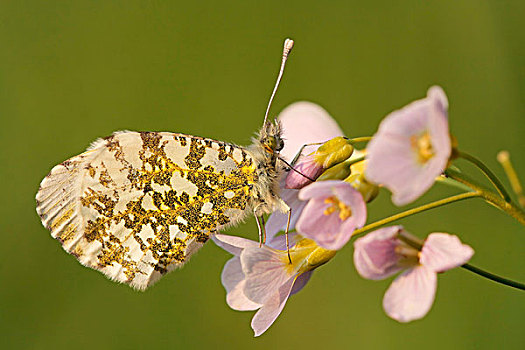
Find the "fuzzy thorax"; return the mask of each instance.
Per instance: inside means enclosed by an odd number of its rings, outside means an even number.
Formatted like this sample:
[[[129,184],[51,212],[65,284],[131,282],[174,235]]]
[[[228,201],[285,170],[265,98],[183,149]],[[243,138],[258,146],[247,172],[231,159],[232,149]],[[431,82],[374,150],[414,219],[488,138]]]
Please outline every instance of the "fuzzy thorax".
[[[253,144],[247,148],[254,158],[257,165],[257,171],[258,181],[253,187],[253,204],[255,215],[261,215],[277,211],[285,212],[289,210],[288,206],[280,199],[279,181],[285,169],[283,165],[278,162],[279,151],[284,147],[284,143],[281,137],[281,126],[279,120],[272,122],[266,122],[261,129],[256,137],[252,138]]]

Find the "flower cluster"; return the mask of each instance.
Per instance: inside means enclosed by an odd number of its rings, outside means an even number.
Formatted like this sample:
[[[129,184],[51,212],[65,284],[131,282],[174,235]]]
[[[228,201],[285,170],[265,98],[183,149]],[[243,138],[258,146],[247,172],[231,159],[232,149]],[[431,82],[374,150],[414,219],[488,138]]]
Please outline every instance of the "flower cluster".
[[[448,129],[448,101],[441,87],[431,87],[424,98],[386,116],[373,137],[347,138],[329,115],[319,106],[306,102],[296,103],[284,110],[279,117],[283,126],[286,145],[281,154],[287,161],[298,160],[293,168],[281,182],[281,197],[291,207],[291,218],[281,213],[273,213],[268,220],[266,227],[268,239],[265,245],[239,237],[216,235],[213,241],[235,256],[223,267],[222,282],[227,292],[227,304],[235,310],[257,310],[251,324],[256,336],[266,331],[279,315],[289,297],[303,288],[316,268],[326,263],[355,236],[369,233],[354,240],[354,266],[363,278],[374,280],[384,279],[400,272],[384,295],[383,307],[387,315],[400,322],[407,322],[421,318],[430,310],[436,294],[437,274],[466,264],[475,253],[471,247],[462,243],[458,237],[445,233],[431,233],[423,240],[411,234],[401,226],[377,228],[397,219],[450,202],[479,195],[479,189],[473,186],[470,192],[443,200],[438,204],[430,204],[367,225],[367,206],[378,194],[382,186],[392,191],[392,202],[399,206],[408,204],[420,197],[441,177],[457,153]],[[285,235],[276,235],[285,229],[290,219],[289,250],[285,244]],[[321,146],[306,146],[306,154],[295,155],[302,145],[323,142]],[[359,149],[359,144],[367,141],[367,148]],[[493,205],[500,203],[491,196]]]

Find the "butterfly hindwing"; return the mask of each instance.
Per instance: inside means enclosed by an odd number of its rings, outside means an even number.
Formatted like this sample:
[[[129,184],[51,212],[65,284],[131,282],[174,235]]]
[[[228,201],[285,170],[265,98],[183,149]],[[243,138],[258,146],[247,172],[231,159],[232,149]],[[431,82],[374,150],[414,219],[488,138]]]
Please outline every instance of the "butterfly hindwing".
[[[183,264],[216,231],[242,219],[251,212],[251,190],[257,180],[256,165],[249,152],[240,147],[207,139],[180,134],[157,132],[118,132],[108,138],[96,141],[87,151],[56,166],[42,182],[37,197],[37,210],[43,223],[62,244],[65,250],[74,255],[83,264],[101,271],[112,279],[129,284],[137,289],[145,289],[166,273]]]

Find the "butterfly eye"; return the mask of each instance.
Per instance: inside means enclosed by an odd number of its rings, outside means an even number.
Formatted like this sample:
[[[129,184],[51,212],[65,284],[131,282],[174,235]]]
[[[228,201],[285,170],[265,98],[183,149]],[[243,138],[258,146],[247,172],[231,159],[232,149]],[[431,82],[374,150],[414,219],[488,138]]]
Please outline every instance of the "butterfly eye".
[[[280,137],[276,137],[276,141],[277,145],[276,147],[276,151],[281,151],[284,147],[284,142]]]
[[[264,140],[264,145],[271,149],[272,150],[276,149],[277,143],[275,138],[273,137],[269,137]]]

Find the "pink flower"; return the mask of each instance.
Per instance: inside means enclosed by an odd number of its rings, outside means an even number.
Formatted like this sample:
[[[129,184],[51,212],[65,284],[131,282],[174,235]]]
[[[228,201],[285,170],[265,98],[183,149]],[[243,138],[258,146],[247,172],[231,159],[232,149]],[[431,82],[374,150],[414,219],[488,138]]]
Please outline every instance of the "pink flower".
[[[318,244],[326,249],[339,250],[347,243],[355,229],[363,226],[366,221],[367,212],[365,203],[361,194],[348,183],[342,181],[332,180],[327,180],[314,183],[302,189],[299,194],[299,199],[308,201],[296,225],[297,231],[306,237],[314,240]]]
[[[289,263],[287,251],[276,248],[285,248],[284,237],[271,238],[268,243],[273,247],[265,246],[259,247],[259,243],[239,237],[216,234],[213,238],[215,243],[235,256],[226,263],[221,276],[222,282],[227,292],[227,302],[230,307],[236,310],[245,311],[258,309],[252,320],[251,325],[256,337],[261,335],[271,326],[283,309],[288,298],[302,289],[310,278],[313,270],[331,259],[336,252],[327,250],[317,246],[312,240],[297,238],[297,243],[290,250],[292,264]]]
[[[437,273],[446,271],[464,264],[471,258],[475,251],[469,246],[461,243],[457,236],[444,233],[431,233],[423,243],[411,235],[400,226],[393,226],[376,230],[354,241],[354,264],[359,274],[365,278],[375,280],[386,278],[403,270],[407,270],[395,279],[384,295],[383,306],[386,313],[392,318],[400,322],[407,322],[424,317],[430,309],[434,300],[437,286]]]
[[[381,123],[378,131],[367,146],[368,156],[366,176],[372,182],[384,185],[393,193],[392,200],[398,206],[407,204],[418,198],[430,188],[436,179],[446,168],[451,152],[451,142],[449,133],[447,113],[448,103],[445,93],[440,87],[434,86],[429,89],[426,98],[414,102],[399,110],[390,113]]]
[[[285,142],[284,147],[280,154],[286,161],[291,161],[303,145],[310,143],[324,142],[338,136],[342,136],[343,132],[333,118],[321,107],[311,102],[302,101],[291,104],[280,113],[278,118],[281,123]],[[281,198],[289,205],[292,210],[291,214],[290,231],[294,228],[297,221],[306,203],[298,199],[298,190],[285,188],[286,175],[282,178],[280,187],[281,191]],[[285,230],[287,221],[287,215],[279,212],[274,212],[270,216],[266,225],[266,231],[269,236]],[[303,150],[303,154],[308,154],[318,149],[318,146],[308,146]],[[299,157],[299,163],[303,160]]]

